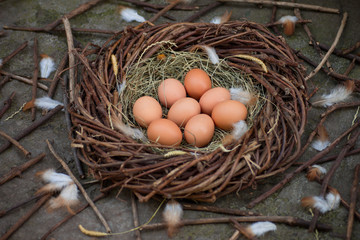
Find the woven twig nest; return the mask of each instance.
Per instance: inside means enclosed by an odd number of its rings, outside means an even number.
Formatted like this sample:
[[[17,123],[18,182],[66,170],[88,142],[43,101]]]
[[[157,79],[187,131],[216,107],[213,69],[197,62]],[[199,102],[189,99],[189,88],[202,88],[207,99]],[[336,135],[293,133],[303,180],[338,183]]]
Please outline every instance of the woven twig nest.
[[[94,176],[102,181],[102,191],[108,191],[115,188],[127,188],[132,190],[141,201],[146,201],[156,195],[160,195],[166,198],[181,198],[213,202],[219,197],[235,191],[239,191],[250,186],[257,180],[272,176],[287,169],[298,158],[307,114],[306,85],[302,74],[303,70],[292,51],[283,40],[275,36],[259,23],[234,21],[219,25],[206,23],[181,23],[152,26],[142,25],[134,28],[130,27],[112,37],[100,48],[87,48],[77,55],[80,62],[82,79],[75,87],[75,100],[70,112],[73,125],[73,146],[78,146],[80,160],[87,165]],[[119,94],[121,83],[129,84],[131,75],[134,71],[134,66],[144,65],[147,59],[156,59],[160,53],[177,52],[193,52],[194,47],[204,45],[214,47],[223,63],[237,73],[252,81],[252,85],[262,93],[262,104],[250,123],[251,127],[243,137],[225,145],[217,144],[214,148],[196,149],[181,145],[175,149],[135,139],[122,129],[124,125],[137,128],[125,108],[126,103],[131,106],[133,100],[125,99],[131,95],[132,88],[128,87],[128,94]],[[239,77],[232,77],[232,86],[238,86]],[[238,58],[233,56],[241,54],[251,58]],[[197,54],[206,58],[206,54],[200,50]],[[111,61],[112,55],[116,57],[116,61]],[[155,74],[159,69],[151,69]],[[138,79],[138,84],[142,84],[142,79]],[[152,79],[157,82],[164,79]],[[215,70],[208,75],[214,74]]]

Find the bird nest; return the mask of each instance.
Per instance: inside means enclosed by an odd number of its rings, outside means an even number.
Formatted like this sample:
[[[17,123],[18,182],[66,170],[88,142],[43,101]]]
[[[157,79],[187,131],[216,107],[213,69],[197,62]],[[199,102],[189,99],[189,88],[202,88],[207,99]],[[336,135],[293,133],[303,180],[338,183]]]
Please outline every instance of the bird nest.
[[[299,64],[296,57],[283,39],[275,36],[262,25],[247,21],[241,22],[235,21],[222,24],[196,23],[181,23],[150,26],[146,24],[135,27],[129,27],[113,36],[101,47],[86,47],[81,53],[75,52],[79,61],[81,80],[73,86],[74,101],[70,109],[71,118],[73,125],[73,146],[78,148],[79,158],[96,178],[101,180],[101,190],[105,192],[115,188],[124,188],[131,189],[141,201],[147,201],[156,195],[160,195],[166,198],[182,198],[200,201],[213,202],[219,197],[251,186],[256,180],[263,179],[284,171],[299,157],[301,142],[307,115],[306,86],[303,75],[303,69]],[[224,142],[224,138],[231,133],[218,129],[208,147],[196,148],[185,143],[177,147],[165,146],[149,142],[146,138],[146,129],[141,129],[134,120],[131,110],[135,100],[141,96],[148,95],[156,97],[156,90],[159,83],[166,78],[176,78],[182,81],[186,72],[193,68],[200,68],[206,71],[212,79],[213,86],[232,87],[240,87],[254,94],[258,100],[256,104],[248,106],[249,117],[246,121],[250,129],[239,139]],[[202,46],[214,47],[221,62],[214,64],[209,59]]]

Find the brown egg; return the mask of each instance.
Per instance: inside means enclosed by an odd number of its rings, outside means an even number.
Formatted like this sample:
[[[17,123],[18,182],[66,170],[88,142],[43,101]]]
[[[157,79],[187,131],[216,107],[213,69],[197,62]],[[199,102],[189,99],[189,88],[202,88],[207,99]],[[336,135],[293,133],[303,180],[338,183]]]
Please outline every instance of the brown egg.
[[[212,118],[214,121],[216,126],[224,130],[230,130],[234,127],[232,125],[237,122],[241,120],[245,120],[247,116],[247,110],[244,104],[238,101],[232,100],[226,100],[224,101],[219,103],[214,106],[212,113]]]
[[[192,117],[187,123],[184,130],[184,134],[185,138],[188,143],[197,147],[203,147],[207,145],[211,140],[214,134],[215,125],[212,119],[209,115],[205,114],[199,114],[197,115]]]
[[[187,97],[188,98],[182,98],[175,102],[169,110],[167,118],[172,121],[176,123],[179,127],[185,126],[188,120],[192,117],[200,113],[201,110],[200,105],[195,99]]]
[[[160,101],[162,105],[168,108],[169,108],[178,100],[186,97],[186,92],[184,87],[182,83],[179,81],[175,79],[171,78],[163,80],[158,88],[158,96]]]
[[[200,69],[191,69],[186,75],[184,80],[184,84],[187,94],[191,97],[197,99],[195,100],[199,100],[202,95],[208,90],[211,88],[211,82],[210,78],[206,72]]]
[[[225,88],[221,87],[215,87],[217,88],[213,88],[205,92],[202,96],[199,101],[201,107],[201,111],[206,114],[211,115],[211,113],[213,109],[216,104],[221,102],[227,100],[231,99],[231,96],[229,90]]]
[[[160,105],[158,101],[155,99],[149,96],[145,96],[138,98],[134,104],[133,109],[133,114],[137,123],[141,126],[143,127],[147,127],[151,122],[162,117],[162,110]]]
[[[182,140],[182,134],[180,128],[173,122],[167,119],[157,119],[157,120],[152,121],[147,130],[147,134],[148,138],[151,142],[158,143],[162,145],[173,146],[179,146]]]

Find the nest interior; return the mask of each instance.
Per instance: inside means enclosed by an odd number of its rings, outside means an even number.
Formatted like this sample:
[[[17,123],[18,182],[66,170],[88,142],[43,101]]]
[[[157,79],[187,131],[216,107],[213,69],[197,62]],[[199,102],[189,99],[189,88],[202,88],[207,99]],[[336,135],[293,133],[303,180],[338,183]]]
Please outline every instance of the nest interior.
[[[141,201],[146,201],[158,194],[166,198],[182,198],[200,201],[213,202],[219,197],[235,191],[239,191],[250,186],[257,180],[272,176],[287,169],[299,157],[301,146],[301,136],[304,130],[307,115],[306,86],[303,75],[303,68],[296,57],[283,39],[275,36],[260,24],[246,21],[235,21],[222,24],[198,23],[181,23],[152,26],[145,24],[134,27],[129,27],[108,39],[102,47],[90,46],[76,53],[81,79],[74,87],[74,101],[70,107],[70,111],[73,128],[72,141],[78,148],[79,159],[88,166],[92,174],[103,182],[101,191],[105,192],[115,188],[127,188],[132,190]],[[251,127],[243,137],[224,146],[211,149],[191,149],[181,146],[176,149],[157,145],[133,139],[134,129],[129,127],[129,119],[123,109],[124,95],[119,94],[119,87],[128,77],[130,69],[141,61],[156,57],[162,49],[170,48],[176,52],[192,52],[196,47],[205,46],[214,47],[220,59],[233,69],[246,76],[262,89],[266,100],[251,123]],[[111,61],[112,55],[116,57],[116,63]],[[246,56],[241,59],[235,55]],[[235,77],[233,85],[237,85]],[[155,151],[161,149],[166,151]]]

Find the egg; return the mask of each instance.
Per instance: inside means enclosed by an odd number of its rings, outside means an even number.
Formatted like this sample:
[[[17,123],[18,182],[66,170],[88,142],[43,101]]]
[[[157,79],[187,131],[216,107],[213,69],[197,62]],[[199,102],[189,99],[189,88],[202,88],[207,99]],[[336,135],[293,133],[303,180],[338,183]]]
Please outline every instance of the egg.
[[[216,126],[224,130],[230,130],[234,127],[232,125],[237,122],[241,120],[245,120],[247,116],[247,109],[244,104],[238,101],[234,100],[226,100],[224,101],[219,103],[214,106],[212,113],[212,118],[214,121]]]
[[[158,88],[158,96],[160,101],[162,105],[168,108],[169,108],[178,100],[186,97],[186,92],[184,87],[182,83],[176,79],[170,78],[163,81],[162,81]]]
[[[138,98],[135,102],[133,106],[133,113],[135,120],[139,125],[143,127],[147,127],[151,122],[162,117],[162,110],[161,106],[158,101],[154,98],[149,96],[145,96]]]
[[[179,127],[173,122],[167,119],[158,119],[151,122],[147,130],[147,134],[148,138],[151,142],[158,143],[162,145],[173,146],[179,146],[182,140],[182,133]]]
[[[168,113],[167,118],[172,121],[176,123],[179,127],[181,127],[185,126],[188,120],[192,117],[200,113],[201,110],[200,105],[195,99],[188,97],[180,99],[179,100],[175,102],[169,110]]]
[[[210,78],[206,72],[200,69],[191,69],[185,76],[184,80],[184,84],[187,94],[191,97],[197,99],[195,100],[199,100],[202,95],[208,90],[211,88],[211,82]]]
[[[214,134],[215,125],[212,119],[209,115],[205,114],[199,114],[197,115],[192,117],[187,123],[185,127],[184,132],[185,139],[188,143],[197,147],[203,147],[207,145],[211,140]]]
[[[217,87],[209,90],[204,93],[201,97],[199,101],[201,108],[202,113],[207,113],[205,114],[211,115],[211,113],[213,109],[216,104],[226,100],[230,100],[231,98],[230,92],[228,89],[221,87]]]

